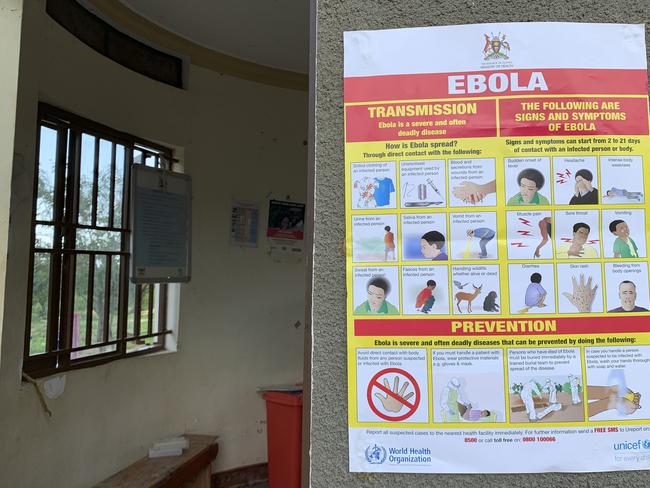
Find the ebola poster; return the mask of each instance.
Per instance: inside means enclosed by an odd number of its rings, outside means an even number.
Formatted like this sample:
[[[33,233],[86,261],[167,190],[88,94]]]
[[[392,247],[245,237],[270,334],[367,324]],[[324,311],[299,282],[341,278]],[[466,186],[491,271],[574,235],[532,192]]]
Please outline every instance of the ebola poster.
[[[548,23],[504,23],[344,33],[344,93],[349,460],[351,472],[479,473],[566,472],[650,469],[650,341],[649,230],[650,150],[646,54],[643,25]]]

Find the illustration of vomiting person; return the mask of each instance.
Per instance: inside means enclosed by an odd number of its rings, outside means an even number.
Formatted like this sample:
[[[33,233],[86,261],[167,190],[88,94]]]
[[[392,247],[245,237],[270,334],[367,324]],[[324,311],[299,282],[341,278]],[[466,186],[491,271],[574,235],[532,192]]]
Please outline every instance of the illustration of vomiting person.
[[[420,247],[422,255],[426,258],[433,260],[447,260],[448,258],[447,254],[442,251],[445,244],[445,237],[440,231],[429,231],[422,236],[420,242]]]
[[[399,314],[398,309],[387,301],[386,298],[390,291],[390,285],[387,279],[380,277],[375,277],[370,280],[367,285],[367,300],[360,304],[354,311],[354,315],[372,315],[376,314],[391,315],[395,315]]]
[[[590,231],[591,230],[589,225],[580,221],[573,226],[573,237],[571,241],[562,244],[556,249],[557,258],[597,258],[598,254],[594,247],[590,244],[587,243]]]
[[[424,313],[428,313],[431,309],[435,302],[435,297],[433,297],[433,291],[436,287],[436,282],[433,280],[427,280],[426,287],[419,292],[416,298],[416,303],[415,307]]]
[[[519,310],[518,313],[527,313],[531,308],[538,307],[546,307],[545,300],[547,293],[543,286],[541,285],[542,277],[540,273],[533,273],[530,277],[530,283],[526,289],[525,298],[525,307]]]
[[[468,238],[476,238],[480,239],[479,244],[481,250],[479,254],[478,253],[479,258],[485,258],[488,256],[487,249],[487,244],[494,238],[496,234],[494,230],[487,228],[478,228],[476,229],[468,229],[467,234]]]
[[[613,247],[614,258],[638,258],[638,247],[630,235],[629,227],[625,221],[621,220],[614,220],[609,225],[610,232],[617,237],[614,242]]]
[[[392,231],[390,226],[384,226],[385,233],[384,237],[385,251],[385,261],[388,261],[389,254],[392,254],[391,260],[395,260],[395,246],[394,235]]]
[[[549,200],[538,192],[544,185],[545,179],[543,175],[539,170],[532,168],[528,168],[521,171],[517,177],[517,182],[520,188],[520,192],[513,196],[507,201],[507,205],[549,205]]]

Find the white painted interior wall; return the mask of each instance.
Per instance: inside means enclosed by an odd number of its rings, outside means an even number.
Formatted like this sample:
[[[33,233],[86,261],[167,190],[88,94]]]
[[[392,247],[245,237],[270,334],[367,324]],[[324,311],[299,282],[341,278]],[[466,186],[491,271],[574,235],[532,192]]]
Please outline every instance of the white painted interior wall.
[[[266,203],[270,197],[306,201],[307,146],[307,94],[244,81],[191,66],[188,91],[177,90],[127,70],[84,45],[45,15],[43,0],[24,0],[17,114],[6,283],[0,280],[0,293],[5,296],[0,361],[0,477],[2,486],[75,488],[89,486],[144,455],[152,440],[182,432],[219,434],[220,451],[213,468],[218,471],[266,461],[266,431],[258,432],[258,421],[265,419],[264,403],[255,391],[257,385],[302,381],[303,327],[293,327],[304,315],[304,264],[275,264],[268,254],[262,229],[259,249],[229,249],[228,238],[231,199],[235,198],[262,203],[262,220],[266,219]],[[47,419],[31,386],[20,382],[28,265],[37,103],[39,99],[111,127],[178,148],[186,172],[193,177],[193,275],[190,283],[181,287],[178,351],[123,360],[88,369],[68,373],[65,394],[49,403],[54,417]],[[0,159],[0,197],[5,198],[10,159]],[[0,98],[4,101],[12,85],[0,74]],[[0,126],[1,142],[7,142],[7,125],[3,118]],[[0,218],[0,252],[2,248],[2,214]]]

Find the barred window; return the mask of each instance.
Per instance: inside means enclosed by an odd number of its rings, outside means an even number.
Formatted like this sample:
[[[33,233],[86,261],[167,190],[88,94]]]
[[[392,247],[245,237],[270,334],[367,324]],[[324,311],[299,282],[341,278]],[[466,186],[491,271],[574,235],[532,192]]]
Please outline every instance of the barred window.
[[[45,104],[40,104],[36,155],[28,298],[23,370],[32,376],[41,376],[164,349],[164,335],[170,332],[166,326],[166,308],[167,288],[165,284],[131,284],[128,275],[130,255],[129,190],[129,174],[132,163],[158,167],[171,159],[171,150],[65,112]]]

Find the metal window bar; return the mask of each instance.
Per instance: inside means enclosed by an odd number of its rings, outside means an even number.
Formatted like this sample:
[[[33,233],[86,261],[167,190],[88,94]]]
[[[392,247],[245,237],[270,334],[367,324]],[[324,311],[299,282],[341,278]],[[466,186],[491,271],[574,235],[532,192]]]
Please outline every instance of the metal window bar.
[[[99,163],[100,141],[100,137],[95,137],[93,169],[92,197],[92,204],[91,223],[94,229],[97,225],[98,208],[97,210],[98,202],[99,178]]]
[[[109,212],[108,227],[114,227],[114,208],[115,202],[116,180],[116,143],[112,141],[111,148],[111,157],[110,180],[110,185],[109,208]]]
[[[136,286],[135,335],[127,338],[129,270],[129,235],[130,167],[136,147],[142,156],[138,162],[144,164],[147,157],[152,157],[156,168],[171,157],[169,150],[116,131],[61,111],[42,103],[39,107],[39,126],[57,130],[56,165],[53,217],[51,221],[37,220],[38,161],[35,169],[30,262],[27,302],[27,325],[25,335],[25,370],[35,377],[103,363],[124,357],[143,354],[163,349],[164,335],[171,332],[166,328],[167,285],[156,285],[147,285],[147,319],[146,333],[141,329],[143,287]],[[31,315],[35,256],[38,252],[50,255],[50,273],[46,353],[30,356]],[[93,204],[91,224],[79,224],[79,211],[81,139],[83,133],[95,136],[92,200]],[[84,345],[72,347],[77,259],[79,255],[89,255],[89,274],[87,286],[87,301]],[[98,225],[99,137],[111,142],[111,170],[109,219],[107,225]],[[76,231],[85,229],[120,232],[120,251],[90,250],[76,250]],[[92,333],[95,275],[98,259],[106,259],[106,277],[102,285],[105,298],[102,313],[105,325],[100,342],[93,342]],[[113,258],[119,256],[119,269],[117,299],[117,337],[111,337],[110,317]],[[35,228],[42,223],[53,226],[54,240],[52,249],[36,248]],[[115,222],[116,176],[117,163],[123,165],[122,197],[120,222]],[[128,342],[144,343],[144,339],[155,339],[152,346],[127,352]],[[125,148],[123,161],[116,161],[116,146],[119,142]],[[72,359],[71,354],[91,350],[101,351],[82,358]],[[114,351],[105,352],[106,347],[115,347]],[[40,131],[37,140],[37,154],[40,143]],[[154,333],[154,313],[157,327]]]

